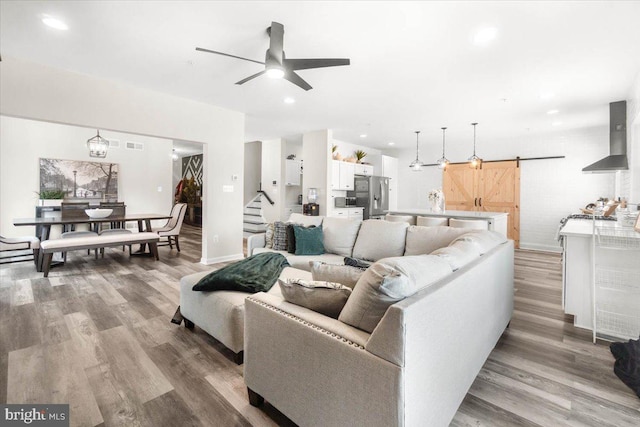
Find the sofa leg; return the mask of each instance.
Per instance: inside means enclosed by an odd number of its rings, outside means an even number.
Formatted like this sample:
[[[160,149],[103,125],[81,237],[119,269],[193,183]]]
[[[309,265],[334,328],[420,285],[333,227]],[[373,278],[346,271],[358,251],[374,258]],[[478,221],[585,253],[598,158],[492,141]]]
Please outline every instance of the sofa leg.
[[[243,364],[244,356],[244,351],[241,351],[237,353],[234,353],[233,359],[236,364],[239,365]]]
[[[264,402],[264,398],[249,388],[247,388],[248,393],[249,401],[252,406],[257,407],[261,406]]]
[[[194,329],[195,325],[193,322],[185,318],[184,317],[185,327],[189,329]]]

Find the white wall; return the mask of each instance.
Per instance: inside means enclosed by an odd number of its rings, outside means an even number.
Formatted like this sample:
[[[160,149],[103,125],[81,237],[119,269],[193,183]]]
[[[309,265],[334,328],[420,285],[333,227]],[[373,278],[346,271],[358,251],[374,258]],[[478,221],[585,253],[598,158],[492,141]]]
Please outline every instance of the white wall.
[[[173,201],[175,197],[175,190],[182,178],[182,157],[180,157],[174,161],[172,159],[172,182],[171,195],[170,200]]]
[[[294,159],[298,161],[303,160],[302,153],[302,141],[292,141],[286,140],[285,143],[283,153],[283,177],[286,181],[286,171],[285,162],[288,155],[293,154],[297,157]],[[283,209],[297,204],[299,194],[302,194],[302,190],[304,181],[304,176],[303,174],[300,186],[285,186],[285,196]],[[283,211],[282,218],[287,219],[287,214],[286,216]]]
[[[319,214],[323,216],[327,214],[327,207],[332,201],[330,192],[331,168],[329,161],[331,152],[332,130],[321,130],[303,134],[303,140],[302,157],[304,160],[303,203],[308,203],[307,196],[309,188],[318,188],[318,203],[320,206]]]
[[[203,143],[204,155],[203,239],[202,262],[213,263],[242,257],[243,160],[244,154],[244,114],[207,104],[135,87],[122,83],[57,69],[3,55],[0,76],[0,114],[10,116],[89,127],[95,129],[119,131],[128,133]],[[169,165],[164,172],[170,177],[171,170]],[[223,191],[224,187],[234,189],[230,192]]]
[[[539,157],[565,155],[566,159],[530,161],[522,161],[521,166],[520,244],[523,249],[558,250],[558,245],[554,238],[560,219],[602,196],[613,197],[615,192],[615,174],[583,174],[580,169],[608,154],[608,126],[539,135],[487,142],[478,139],[477,154],[487,160],[509,159],[517,157]],[[427,208],[427,192],[442,185],[442,172],[436,167],[425,168],[420,172],[414,172],[407,166],[415,157],[415,149],[399,151],[399,208]],[[471,154],[472,140],[460,144],[453,142],[447,144],[447,156],[452,162],[463,161]],[[428,163],[441,157],[441,147],[432,146],[420,151],[421,160]]]
[[[35,235],[35,227],[14,227],[11,219],[18,218],[34,217],[37,203],[37,196],[34,192],[39,190],[39,158],[109,162],[118,164],[118,199],[126,203],[128,213],[169,213],[171,208],[172,183],[171,178],[166,172],[172,165],[171,154],[173,141],[164,139],[131,135],[106,131],[100,135],[108,139],[119,139],[123,145],[125,140],[144,143],[144,151],[125,150],[124,148],[112,148],[105,159],[90,158],[86,146],[86,140],[96,135],[93,129],[0,116],[0,225],[3,236]],[[163,188],[161,192],[157,191],[159,187]]]
[[[627,178],[629,181],[628,185],[629,197],[629,201],[635,203],[640,204],[640,72],[639,72],[629,93],[627,108],[627,131],[628,139],[627,143],[628,157],[630,170]]]
[[[262,168],[262,143],[258,141],[245,143],[244,148],[244,206],[257,195],[257,192],[260,188]]]
[[[283,171],[283,156],[284,142],[280,139],[262,141],[262,170],[261,174],[262,178],[262,189],[267,193],[274,203],[272,206],[264,197],[261,204],[262,204],[263,215],[268,222],[280,221],[285,198],[285,191]],[[274,180],[276,184],[273,184]]]

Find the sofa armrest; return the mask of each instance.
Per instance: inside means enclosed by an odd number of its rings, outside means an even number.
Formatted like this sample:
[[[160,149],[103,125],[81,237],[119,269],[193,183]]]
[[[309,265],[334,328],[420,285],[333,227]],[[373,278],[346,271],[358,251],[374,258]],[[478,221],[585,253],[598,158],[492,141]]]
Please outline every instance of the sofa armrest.
[[[247,387],[263,397],[294,422],[303,425],[343,425],[347,422],[356,425],[399,425],[404,401],[404,392],[402,386],[402,368],[386,361],[366,351],[362,345],[328,329],[343,323],[310,311],[265,294],[254,294],[245,300],[245,366],[244,377]],[[315,323],[322,316],[327,322],[321,326]],[[315,321],[304,320],[314,317]],[[347,329],[352,327],[342,324]]]
[[[266,233],[260,233],[247,237],[247,255],[252,257],[254,248],[264,248],[266,244]]]

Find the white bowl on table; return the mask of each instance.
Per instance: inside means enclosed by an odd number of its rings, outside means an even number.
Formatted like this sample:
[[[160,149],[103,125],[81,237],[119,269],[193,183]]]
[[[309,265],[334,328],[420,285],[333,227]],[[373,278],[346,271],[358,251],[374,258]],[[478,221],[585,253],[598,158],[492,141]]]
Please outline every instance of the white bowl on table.
[[[97,208],[93,209],[85,209],[85,213],[91,218],[96,219],[105,218],[112,214],[113,210],[114,209],[102,208]]]

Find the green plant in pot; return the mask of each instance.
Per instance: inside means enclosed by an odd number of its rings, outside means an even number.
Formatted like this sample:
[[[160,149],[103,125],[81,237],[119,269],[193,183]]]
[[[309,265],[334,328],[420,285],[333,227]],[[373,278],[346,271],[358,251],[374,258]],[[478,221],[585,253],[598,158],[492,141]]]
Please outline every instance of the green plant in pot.
[[[362,161],[367,155],[367,153],[362,150],[356,150],[354,154],[358,163],[362,163]]]
[[[58,189],[54,189],[52,190],[43,190],[39,192],[34,192],[37,194],[40,201],[40,206],[53,205],[61,204],[60,203],[64,198],[66,196],[66,192],[62,190]],[[57,202],[50,203],[52,202],[47,203],[46,200],[54,200]]]
[[[194,224],[195,220],[195,205],[199,204],[200,196],[200,186],[197,185],[194,178],[192,176],[190,179],[184,178],[183,181],[183,187],[181,195],[180,201],[188,204],[189,222]]]

